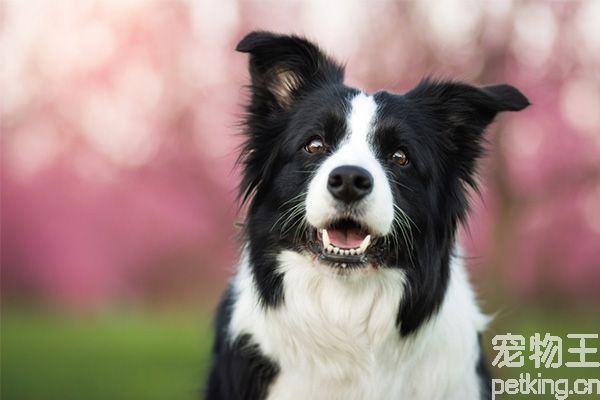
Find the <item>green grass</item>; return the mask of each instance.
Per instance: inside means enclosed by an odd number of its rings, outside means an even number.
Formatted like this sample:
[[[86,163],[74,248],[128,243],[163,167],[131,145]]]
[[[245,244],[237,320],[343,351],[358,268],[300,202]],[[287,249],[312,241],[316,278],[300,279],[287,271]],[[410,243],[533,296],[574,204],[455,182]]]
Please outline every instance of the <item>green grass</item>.
[[[46,315],[18,314],[11,312],[2,315],[2,377],[1,398],[5,400],[56,399],[163,399],[198,399],[207,368],[211,338],[209,318],[203,317],[143,316],[113,316],[90,318],[72,318]]]
[[[183,316],[143,314],[78,318],[47,314],[22,313],[13,311],[2,313],[2,374],[1,399],[6,400],[61,399],[110,400],[161,399],[175,400],[198,399],[206,375],[211,341],[210,317],[194,315]],[[497,317],[484,338],[484,344],[490,349],[488,366],[495,354],[491,349],[491,340],[494,335],[510,332],[528,337],[536,332],[543,334],[547,332],[562,337],[564,342],[564,362],[571,357],[566,351],[567,333],[599,333],[600,325],[596,314],[545,313],[528,310],[512,313],[505,313]],[[535,374],[541,371],[544,377],[577,379],[600,376],[600,370],[565,368],[535,370],[532,361],[527,361],[524,368],[491,368],[494,375],[501,378],[518,377],[519,373],[529,372]],[[523,396],[500,396],[501,399],[552,399],[552,396]],[[569,396],[569,399],[594,398],[600,397]],[[600,341],[590,345],[600,347]]]

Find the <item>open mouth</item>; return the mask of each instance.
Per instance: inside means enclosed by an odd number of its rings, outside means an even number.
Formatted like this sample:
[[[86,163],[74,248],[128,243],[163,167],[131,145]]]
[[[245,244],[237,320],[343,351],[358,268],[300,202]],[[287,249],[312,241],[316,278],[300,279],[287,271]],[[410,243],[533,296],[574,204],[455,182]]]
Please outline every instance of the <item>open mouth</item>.
[[[373,237],[366,228],[362,226],[356,221],[349,219],[343,219],[330,224],[325,228],[317,229],[316,236],[318,240],[313,249],[319,254],[320,259],[341,268],[354,267],[364,266],[368,261],[368,256],[375,242]]]

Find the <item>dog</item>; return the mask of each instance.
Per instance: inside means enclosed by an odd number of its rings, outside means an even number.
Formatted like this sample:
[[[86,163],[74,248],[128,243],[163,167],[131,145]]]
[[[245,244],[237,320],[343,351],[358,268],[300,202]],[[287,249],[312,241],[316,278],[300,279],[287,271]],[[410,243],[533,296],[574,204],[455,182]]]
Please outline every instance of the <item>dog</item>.
[[[484,131],[499,112],[523,110],[530,102],[518,89],[506,84],[478,87],[457,81],[425,79],[403,95],[384,91],[368,93],[344,84],[344,68],[304,37],[257,31],[247,34],[235,49],[249,55],[250,97],[245,120],[245,138],[240,157],[243,173],[240,186],[241,203],[247,205],[240,262],[217,311],[213,359],[206,390],[208,400],[227,399],[482,399],[490,397],[490,381],[479,337],[488,320],[478,307],[456,243],[456,231],[467,215],[469,188],[476,188],[476,161],[484,154]]]

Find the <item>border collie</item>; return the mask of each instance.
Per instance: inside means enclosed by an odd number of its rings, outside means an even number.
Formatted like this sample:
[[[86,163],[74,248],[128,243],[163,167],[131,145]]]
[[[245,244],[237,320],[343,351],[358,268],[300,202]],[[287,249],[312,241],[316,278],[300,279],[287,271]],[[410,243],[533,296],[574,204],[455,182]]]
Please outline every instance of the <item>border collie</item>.
[[[499,111],[518,111],[530,105],[526,97],[515,88],[506,84],[478,87],[455,81],[424,80],[403,95],[382,90],[371,94],[343,84],[344,68],[304,38],[256,31],[241,39],[235,50],[249,54],[250,98],[245,121],[245,143],[239,160],[243,166],[240,195],[248,210],[244,226],[244,245],[235,277],[231,280],[218,311],[213,363],[207,386],[207,399],[418,399],[481,399],[490,397],[489,381],[479,337],[488,320],[478,308],[456,244],[456,228],[465,221],[468,205],[468,189],[476,187],[476,162],[483,152],[483,132]]]

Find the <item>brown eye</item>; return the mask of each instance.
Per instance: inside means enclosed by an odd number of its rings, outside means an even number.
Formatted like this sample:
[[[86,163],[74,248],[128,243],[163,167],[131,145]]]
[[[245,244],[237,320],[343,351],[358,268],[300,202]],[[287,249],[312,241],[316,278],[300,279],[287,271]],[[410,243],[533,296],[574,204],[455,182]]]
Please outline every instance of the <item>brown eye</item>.
[[[304,148],[307,153],[314,154],[323,153],[326,151],[326,147],[322,138],[318,137],[312,137],[305,146]]]
[[[407,165],[409,161],[406,153],[403,149],[399,149],[391,155],[391,160],[395,163],[401,166],[405,166]]]

